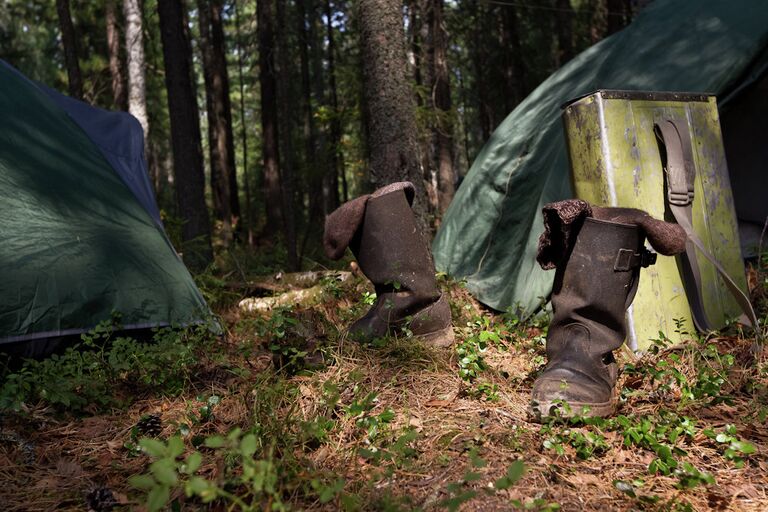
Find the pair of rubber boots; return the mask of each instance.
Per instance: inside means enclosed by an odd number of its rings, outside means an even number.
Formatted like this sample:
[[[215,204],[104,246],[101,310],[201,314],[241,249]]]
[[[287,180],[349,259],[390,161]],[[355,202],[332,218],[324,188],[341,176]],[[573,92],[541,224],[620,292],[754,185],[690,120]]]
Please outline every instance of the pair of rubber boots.
[[[549,204],[543,208],[545,230],[540,239],[537,259],[543,268],[556,270],[551,300],[554,314],[549,328],[547,345],[548,365],[534,384],[529,413],[536,421],[554,414],[568,415],[605,416],[612,414],[615,402],[614,389],[618,373],[613,351],[621,346],[626,335],[625,313],[636,293],[640,268],[653,263],[656,256],[643,247],[646,236],[655,250],[666,255],[677,254],[685,249],[685,234],[679,226],[654,219],[640,210],[617,208],[594,208],[579,199]],[[373,307],[350,327],[350,336],[366,339],[381,337],[407,326],[413,335],[437,346],[449,346],[453,341],[450,308],[435,282],[435,270],[430,253],[416,225],[410,206],[413,199],[413,185],[405,182],[393,184],[344,204],[326,219],[324,245],[327,256],[338,260],[350,246],[362,271],[374,285],[378,297]]]

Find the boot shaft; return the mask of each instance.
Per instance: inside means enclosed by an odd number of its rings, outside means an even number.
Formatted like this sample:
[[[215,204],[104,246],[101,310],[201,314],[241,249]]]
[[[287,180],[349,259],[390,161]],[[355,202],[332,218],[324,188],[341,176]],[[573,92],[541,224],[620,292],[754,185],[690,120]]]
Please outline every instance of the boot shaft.
[[[547,345],[548,354],[553,357],[564,349],[568,340],[557,334],[570,324],[579,324],[587,328],[589,341],[582,349],[593,355],[600,356],[620,347],[626,336],[625,314],[637,288],[642,257],[646,252],[643,246],[644,236],[641,230],[635,225],[590,218],[585,218],[570,254],[564,263],[558,265],[553,286],[552,301],[554,313],[550,328],[551,335]]]
[[[434,265],[428,248],[421,233],[416,224],[413,212],[403,190],[397,190],[378,196],[374,194],[367,202],[362,225],[350,242],[350,248],[355,256],[362,271],[374,285],[378,294],[389,292],[410,292],[428,300],[435,300],[441,295],[436,285]]]

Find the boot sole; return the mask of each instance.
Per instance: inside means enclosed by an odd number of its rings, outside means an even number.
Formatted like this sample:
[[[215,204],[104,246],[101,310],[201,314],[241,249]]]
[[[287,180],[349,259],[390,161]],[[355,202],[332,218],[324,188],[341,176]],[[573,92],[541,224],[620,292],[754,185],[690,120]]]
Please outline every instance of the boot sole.
[[[601,403],[568,402],[570,410],[563,407],[562,400],[554,400],[552,401],[532,401],[529,405],[527,412],[529,417],[533,422],[540,423],[546,418],[558,416],[562,418],[583,417],[608,417],[614,414],[616,402],[612,400],[607,402]],[[552,414],[556,411],[560,414]]]
[[[454,342],[455,338],[452,326],[449,326],[443,329],[424,334],[414,334],[414,337],[420,340],[424,343],[436,347],[443,348],[452,346]]]

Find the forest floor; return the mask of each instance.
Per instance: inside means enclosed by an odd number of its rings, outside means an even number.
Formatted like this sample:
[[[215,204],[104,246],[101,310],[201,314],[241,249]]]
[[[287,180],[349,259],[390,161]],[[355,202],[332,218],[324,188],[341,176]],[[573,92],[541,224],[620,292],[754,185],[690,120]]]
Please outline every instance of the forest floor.
[[[546,316],[523,321],[514,314],[496,314],[477,304],[460,284],[441,281],[451,299],[457,344],[451,349],[432,349],[406,335],[364,346],[345,339],[344,328],[371,303],[370,286],[357,275],[342,281],[328,272],[305,293],[291,296],[306,303],[248,312],[237,306],[248,290],[231,286],[231,277],[208,277],[200,282],[226,333],[215,337],[203,329],[158,332],[154,346],[116,337],[104,328],[85,339],[93,352],[70,351],[51,361],[5,371],[0,402],[0,508],[4,511],[61,510],[502,510],[768,510],[768,359],[755,351],[754,340],[736,333],[699,337],[674,348],[659,340],[643,359],[621,353],[620,402],[616,417],[605,420],[572,419],[535,424],[525,416],[532,383],[545,362]],[[752,270],[749,276],[764,319],[766,275]],[[281,294],[292,288],[271,278],[270,293]]]

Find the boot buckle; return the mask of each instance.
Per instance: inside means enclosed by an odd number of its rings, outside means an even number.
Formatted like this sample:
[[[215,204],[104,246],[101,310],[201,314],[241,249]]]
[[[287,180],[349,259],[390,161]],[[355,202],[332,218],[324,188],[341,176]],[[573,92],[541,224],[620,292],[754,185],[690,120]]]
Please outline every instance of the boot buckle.
[[[646,268],[651,265],[655,264],[657,258],[657,254],[646,249],[647,248],[642,248],[639,253],[635,253],[632,249],[619,248],[613,269],[618,272],[626,272],[638,267]]]

